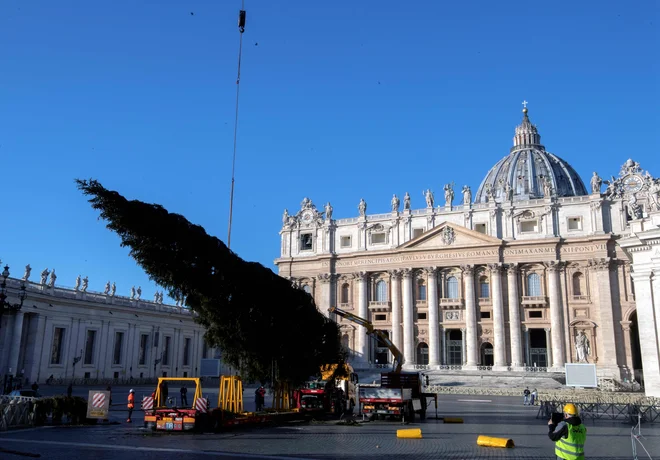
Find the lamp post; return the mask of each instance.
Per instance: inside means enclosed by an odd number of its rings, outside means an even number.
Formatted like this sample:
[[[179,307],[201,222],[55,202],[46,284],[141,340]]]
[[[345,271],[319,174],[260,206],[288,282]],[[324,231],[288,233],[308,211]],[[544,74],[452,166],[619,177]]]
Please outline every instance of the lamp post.
[[[21,285],[18,296],[19,302],[16,304],[7,302],[7,280],[10,274],[8,265],[5,265],[3,272],[1,273],[0,294],[0,329],[2,324],[1,319],[5,312],[6,311],[12,312],[12,311],[16,312],[20,311],[26,298],[26,287],[24,281]]]

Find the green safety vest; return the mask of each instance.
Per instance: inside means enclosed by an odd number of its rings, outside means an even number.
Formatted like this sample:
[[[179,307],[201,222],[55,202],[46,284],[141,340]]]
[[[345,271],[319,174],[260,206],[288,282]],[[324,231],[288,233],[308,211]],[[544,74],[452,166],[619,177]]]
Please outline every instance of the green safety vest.
[[[555,455],[560,458],[568,460],[584,460],[584,446],[586,439],[586,435],[587,431],[586,427],[582,424],[575,426],[567,423],[568,433],[568,438],[563,437],[555,442]]]

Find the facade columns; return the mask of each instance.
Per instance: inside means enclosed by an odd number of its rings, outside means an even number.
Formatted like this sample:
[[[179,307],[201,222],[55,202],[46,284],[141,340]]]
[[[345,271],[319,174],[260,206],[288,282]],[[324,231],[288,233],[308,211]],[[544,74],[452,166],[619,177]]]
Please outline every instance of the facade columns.
[[[546,341],[547,359],[548,367],[550,367],[550,363],[552,363],[552,355],[553,357],[552,348],[552,343],[551,328],[544,328],[544,329],[546,336]]]
[[[532,366],[530,353],[530,344],[529,329],[525,326],[523,326],[524,334],[524,341],[525,359],[525,363],[527,367],[531,367]]]
[[[14,325],[10,350],[9,361],[9,366],[10,370],[9,373],[15,376],[19,374],[20,370],[18,366],[22,336],[24,313],[23,311],[17,311],[14,317]]]
[[[550,306],[551,328],[552,354],[553,361],[551,367],[558,370],[563,369],[565,361],[563,330],[563,318],[559,278],[561,267],[561,263],[557,262],[553,262],[546,265],[549,278],[548,283]]]
[[[640,348],[642,361],[645,392],[647,396],[660,396],[660,351],[658,345],[658,340],[657,317],[654,311],[654,299],[653,284],[657,285],[658,281],[650,271],[640,271],[633,272],[632,275],[635,287],[635,296],[637,311],[637,321],[640,340]]]
[[[507,272],[508,301],[509,305],[509,325],[510,333],[511,367],[522,367],[523,363],[521,332],[521,326],[518,283],[518,268],[517,264],[509,264]]]
[[[466,328],[461,328],[461,336],[462,344],[461,349],[462,359],[461,363],[463,367],[464,366],[466,362],[466,354],[467,356],[466,349]]]
[[[439,326],[440,351],[439,356],[440,361],[440,365],[445,365],[447,364],[446,357],[446,331],[443,326]]]
[[[438,307],[437,272],[437,267],[430,267],[426,269],[428,276],[427,284],[428,286],[428,313],[429,335],[429,362],[430,366],[440,366],[439,327]]]
[[[589,261],[589,265],[595,272],[596,283],[598,296],[600,317],[600,322],[597,336],[602,353],[598,355],[598,367],[604,367],[613,374],[612,377],[619,379],[621,376],[617,358],[618,348],[622,341],[616,336],[620,336],[615,329],[615,322],[610,278],[611,262],[609,258]]]
[[[493,308],[493,320],[494,346],[494,361],[493,370],[500,371],[507,371],[506,352],[506,346],[504,320],[504,311],[502,285],[502,268],[501,264],[491,264],[489,266],[491,273],[492,296]]]
[[[478,361],[477,336],[477,323],[474,276],[474,267],[469,265],[461,267],[465,281],[465,300],[466,308],[465,313],[466,334],[465,338],[466,344],[466,368],[472,367],[476,368]]]
[[[392,270],[388,273],[390,274],[391,294],[392,308],[391,314],[392,334],[392,343],[400,350],[402,350],[401,310],[401,270]]]
[[[415,363],[415,353],[414,346],[415,342],[414,331],[414,320],[413,315],[414,311],[413,302],[413,282],[412,284],[413,273],[411,269],[403,269],[402,274],[403,280],[402,285],[403,307],[403,320],[404,364],[411,365]]]
[[[359,272],[356,274],[358,289],[358,316],[368,321],[368,290],[367,288],[368,276],[367,272]],[[368,340],[366,330],[363,326],[359,325],[357,327],[357,337],[356,352],[359,363],[368,364]]]
[[[320,309],[323,315],[327,317],[330,317],[329,309],[333,306],[331,296],[331,282],[334,275],[325,273],[326,274],[319,274],[317,278],[321,285],[321,290]]]

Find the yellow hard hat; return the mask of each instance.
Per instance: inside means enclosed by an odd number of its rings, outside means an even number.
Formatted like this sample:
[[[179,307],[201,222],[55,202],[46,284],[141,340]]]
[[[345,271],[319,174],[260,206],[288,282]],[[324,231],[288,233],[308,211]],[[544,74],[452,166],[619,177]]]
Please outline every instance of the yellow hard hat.
[[[565,405],[564,404],[563,411],[565,414],[574,415],[578,415],[578,410],[574,404],[570,403],[569,403]]]

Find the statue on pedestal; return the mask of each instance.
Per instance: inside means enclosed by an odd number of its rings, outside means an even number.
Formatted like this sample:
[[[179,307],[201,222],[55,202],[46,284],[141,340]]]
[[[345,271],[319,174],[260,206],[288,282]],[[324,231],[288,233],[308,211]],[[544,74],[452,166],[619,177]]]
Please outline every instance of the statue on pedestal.
[[[446,184],[444,187],[445,194],[446,207],[451,207],[454,197],[453,184]]]
[[[509,202],[513,201],[513,189],[510,183],[508,182],[509,181],[505,182],[503,190],[504,190],[505,198],[507,202]]]
[[[602,179],[598,176],[597,172],[593,172],[593,175],[590,182],[592,195],[593,194],[600,194],[601,190],[602,183],[603,183]]]
[[[154,295],[153,300],[154,303],[158,303],[159,294],[157,290]]]
[[[641,207],[637,202],[636,194],[631,194],[629,199],[627,208],[630,218],[634,220],[643,218],[643,211]]]
[[[400,201],[396,194],[394,194],[392,199],[391,202],[392,212],[398,212],[399,210],[400,205]]]
[[[577,361],[587,363],[590,352],[590,343],[583,330],[580,330],[578,334],[575,339],[576,357]]]
[[[105,295],[109,295],[110,289],[110,281],[109,281],[105,284],[104,293]]]
[[[331,220],[332,218],[333,212],[333,208],[330,203],[329,201],[325,206],[324,208],[327,220]]]
[[[87,276],[85,276],[82,281],[82,287],[81,291],[83,292],[87,292],[88,287],[88,283],[89,281]]]
[[[136,291],[136,300],[140,300],[140,299],[142,292],[141,287],[139,286]]]
[[[115,296],[116,290],[116,284],[117,283],[113,282],[111,287],[110,294],[113,298]]]
[[[362,197],[361,199],[358,206],[359,213],[362,217],[366,216],[367,205],[365,200]]]
[[[55,269],[54,268],[50,274],[50,279],[48,285],[50,288],[54,287],[57,276],[55,273]]]
[[[49,271],[47,267],[43,272],[42,270],[40,284],[42,285],[46,285],[48,276],[50,272]]]
[[[433,192],[429,189],[422,193],[424,194],[426,202],[427,208],[433,208],[434,206],[434,197]]]
[[[31,270],[32,270],[31,266],[29,265],[30,264],[26,265],[24,274],[22,280],[24,281],[28,281],[31,274]]]
[[[288,209],[285,209],[283,214],[282,221],[283,226],[285,226],[288,224],[289,218],[290,217],[288,211]]]
[[[471,189],[469,186],[465,185],[462,189],[463,197],[463,203],[465,206],[469,206],[471,202]]]
[[[408,192],[406,192],[404,198],[404,210],[410,210],[411,208],[411,200],[410,196]]]
[[[549,198],[552,196],[552,191],[553,193],[551,182],[549,178],[542,178],[543,184],[542,182],[543,188],[544,197]]]
[[[77,291],[79,290],[81,283],[81,277],[82,276],[78,275],[75,281],[74,290]]]
[[[136,292],[134,285],[133,287],[132,285],[130,292],[130,299],[133,300],[135,298]]]

